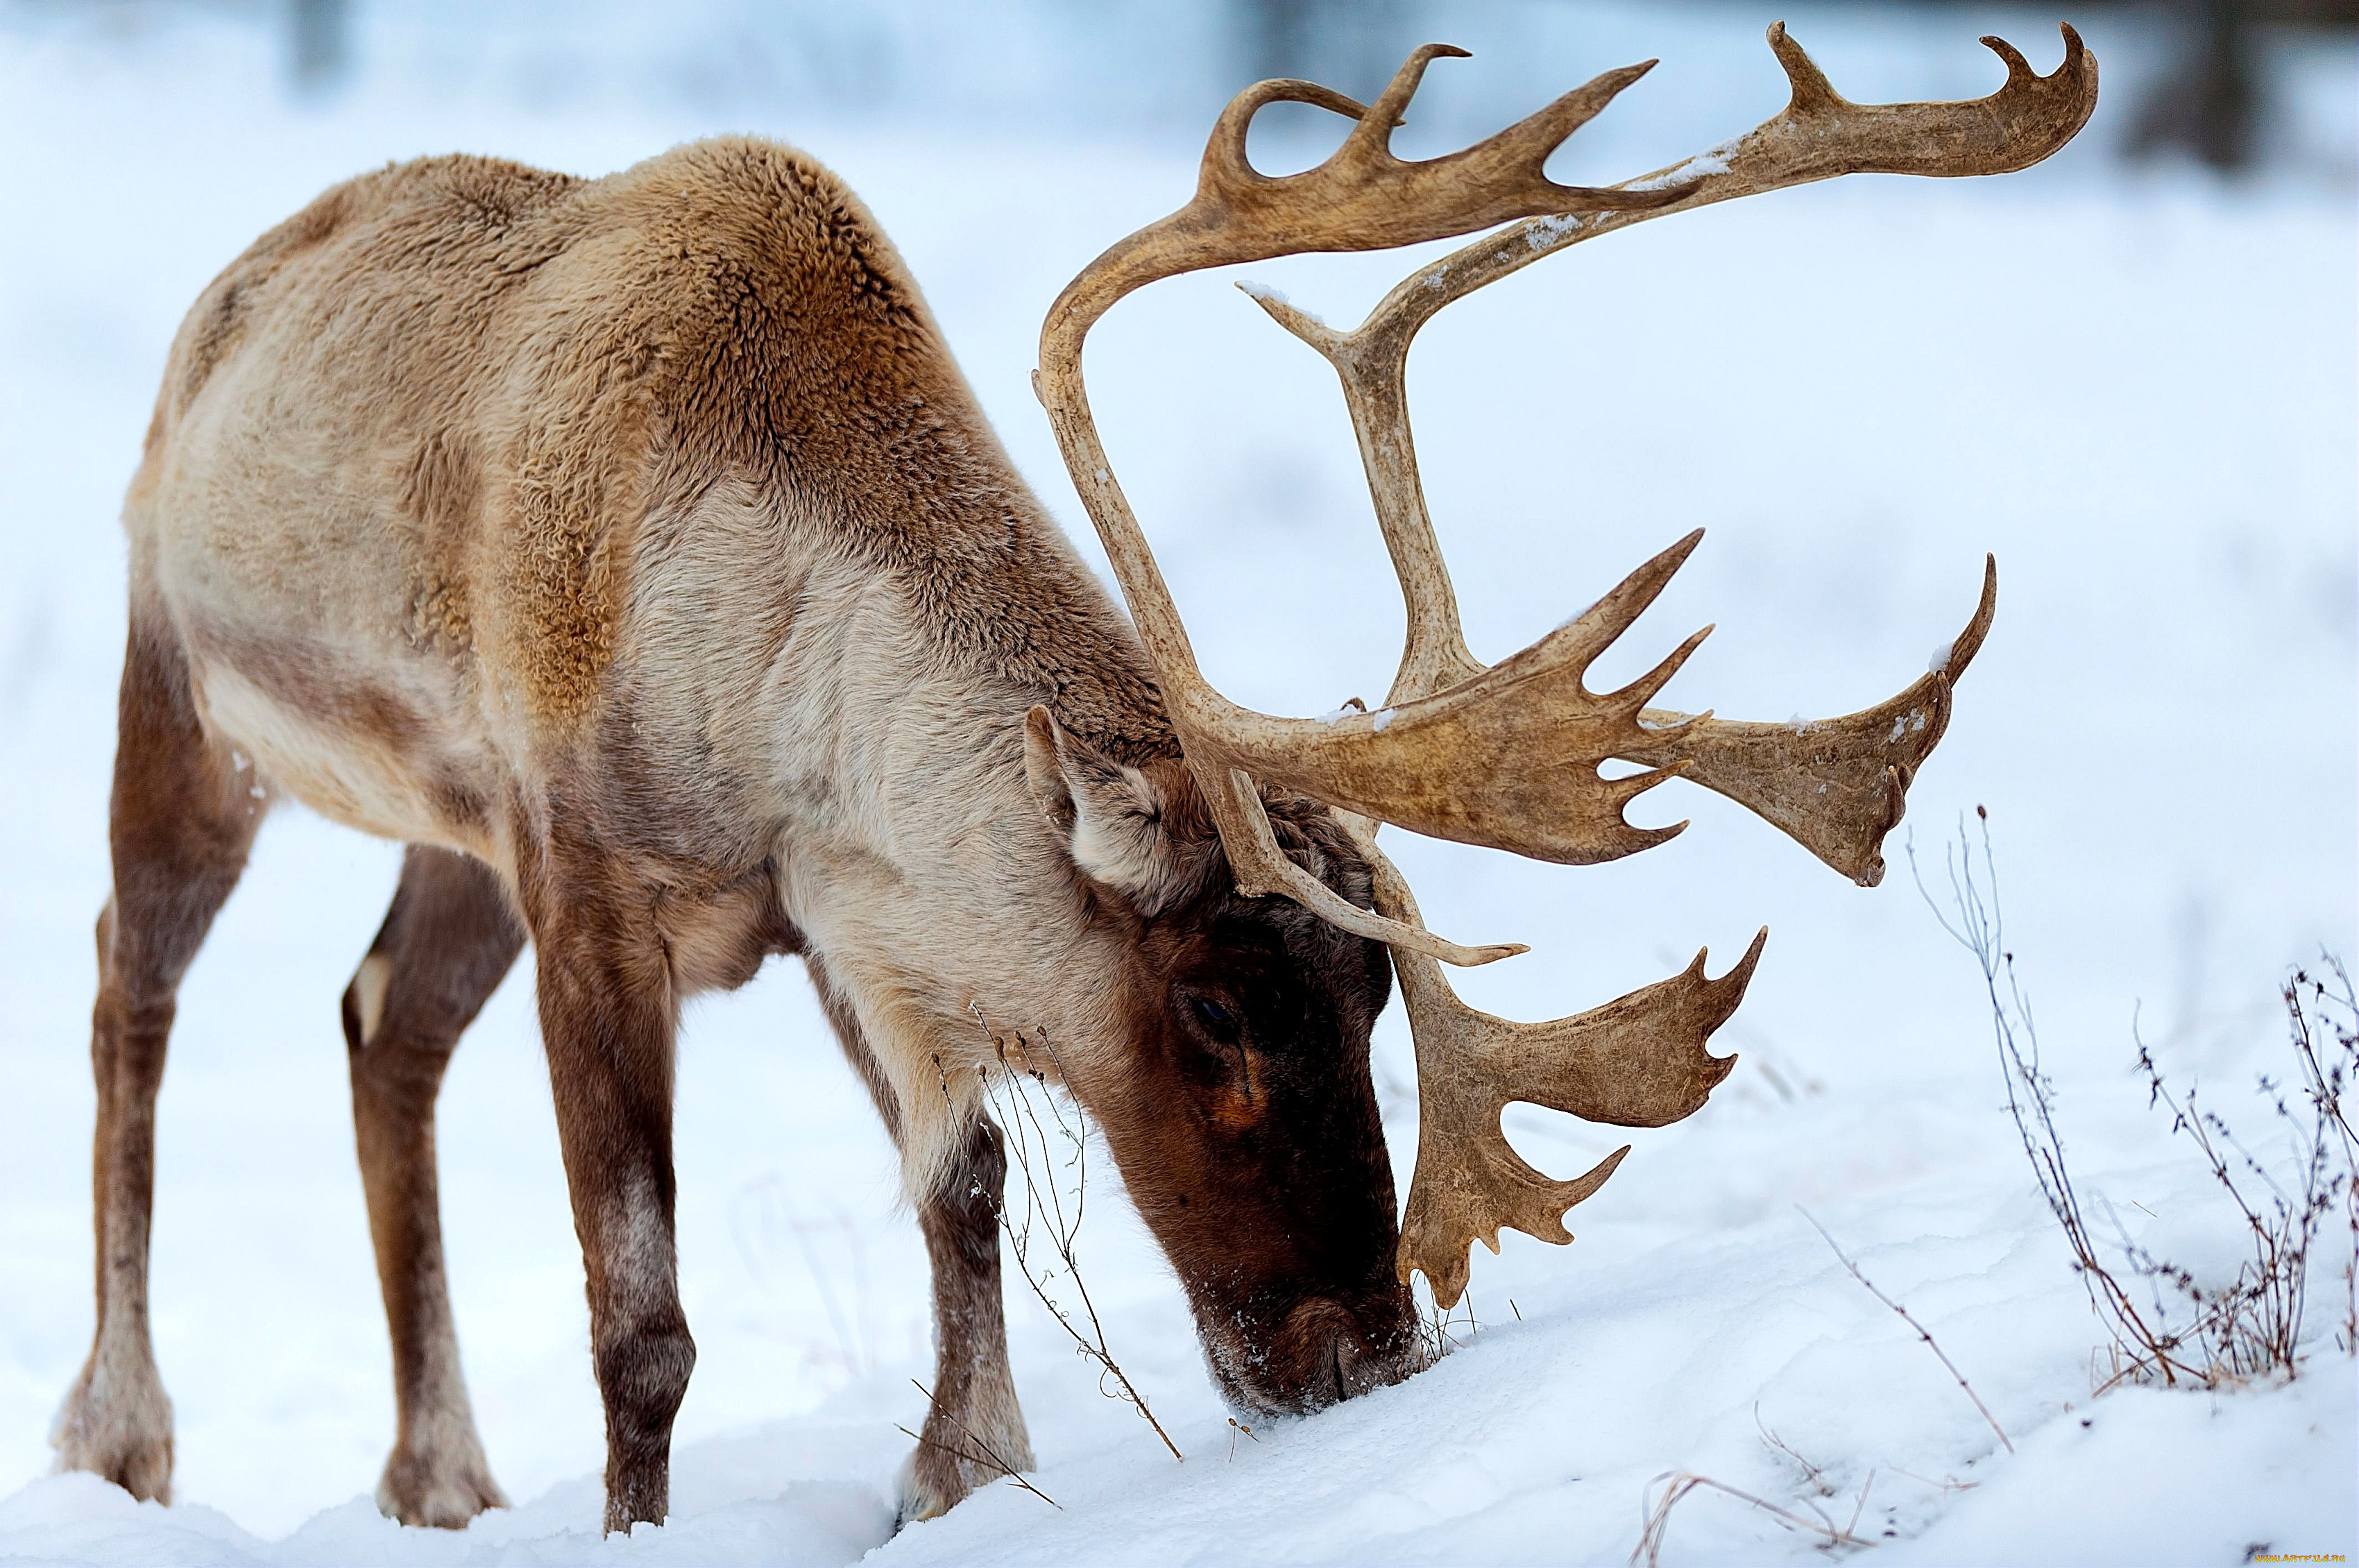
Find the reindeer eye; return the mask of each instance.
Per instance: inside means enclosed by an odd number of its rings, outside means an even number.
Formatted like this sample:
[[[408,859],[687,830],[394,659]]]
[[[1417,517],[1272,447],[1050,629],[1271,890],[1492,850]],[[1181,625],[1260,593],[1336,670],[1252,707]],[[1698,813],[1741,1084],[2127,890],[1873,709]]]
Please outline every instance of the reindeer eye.
[[[1219,1002],[1199,996],[1191,1001],[1191,1009],[1198,1022],[1214,1038],[1226,1042],[1234,1040],[1238,1032],[1237,1021],[1233,1014]]]

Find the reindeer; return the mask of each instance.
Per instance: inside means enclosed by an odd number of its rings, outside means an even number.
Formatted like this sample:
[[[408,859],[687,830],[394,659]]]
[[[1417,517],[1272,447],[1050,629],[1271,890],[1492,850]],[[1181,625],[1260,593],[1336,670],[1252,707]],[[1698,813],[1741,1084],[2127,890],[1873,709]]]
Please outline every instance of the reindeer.
[[[1995,572],[1949,656],[1889,702],[1825,724],[1745,724],[1647,707],[1703,633],[1621,691],[1593,694],[1583,678],[1697,545],[1682,539],[1555,633],[1490,670],[1473,659],[1419,485],[1402,378],[1413,334],[1446,303],[1553,252],[1651,217],[1857,170],[1959,176],[2023,169],[2068,141],[2093,111],[2097,68],[2069,27],[2060,70],[2043,78],[1998,39],[2008,82],[1977,103],[1858,106],[1840,97],[1779,26],[1769,31],[1792,101],[1745,138],[1618,187],[1560,187],[1542,162],[1648,65],[1609,72],[1480,145],[1426,163],[1396,159],[1387,138],[1440,45],[1418,49],[1372,106],[1299,81],[1250,87],[1218,119],[1193,201],[1092,262],[1048,312],[1036,385],[1130,608],[1125,622],[1013,469],[899,259],[854,196],[807,156],[755,139],[713,140],[591,182],[469,156],[411,162],[342,184],[258,241],[201,295],[177,335],[127,505],[129,610],[94,1018],[97,1333],[55,1429],[60,1463],[168,1499],[173,1434],[146,1312],[155,1106],[177,986],[278,798],[408,845],[389,914],[342,1000],[360,1160],[393,1349],[399,1422],[377,1501],[403,1522],[453,1527],[500,1503],[462,1383],[440,1237],[432,1106],[455,1041],[528,942],[606,1412],[606,1529],[666,1517],[670,1428],[695,1356],[676,1290],[670,1128],[674,1027],[683,997],[745,983],[770,954],[798,954],[899,1152],[935,1274],[936,1399],[901,1485],[904,1518],[935,1515],[1029,1448],[1008,1369],[995,1224],[1006,1159],[978,1085],[1003,1059],[1054,1074],[1099,1124],[1134,1202],[1179,1274],[1221,1391],[1245,1411],[1306,1412],[1405,1377],[1423,1364],[1409,1279],[1422,1270],[1445,1307],[1464,1289],[1469,1245],[1509,1225],[1550,1241],[1628,1150],[1569,1181],[1532,1171],[1499,1135],[1510,1098],[1625,1127],[1689,1116],[1734,1063],[1705,1046],[1742,997],[1762,942],[1717,980],[1702,966],[1556,1023],[1510,1024],[1459,1004],[1440,969],[1521,952],[1435,936],[1374,835],[1379,823],[1574,865],[1616,858],[1675,834],[1625,822],[1627,801],[1675,776],[1738,800],[1863,886],[1993,615]],[[1313,721],[1246,713],[1212,691],[1093,430],[1081,371],[1088,328],[1129,290],[1176,273],[1299,252],[1378,248],[1495,230],[1407,279],[1349,333],[1260,293],[1263,308],[1338,370],[1408,610],[1408,643],[1386,705]],[[1415,1176],[1398,1223],[1367,1051],[1397,970],[1415,1034],[1422,1111]],[[1318,104],[1355,123],[1324,165],[1272,179],[1245,158],[1251,117],[1281,99]]]

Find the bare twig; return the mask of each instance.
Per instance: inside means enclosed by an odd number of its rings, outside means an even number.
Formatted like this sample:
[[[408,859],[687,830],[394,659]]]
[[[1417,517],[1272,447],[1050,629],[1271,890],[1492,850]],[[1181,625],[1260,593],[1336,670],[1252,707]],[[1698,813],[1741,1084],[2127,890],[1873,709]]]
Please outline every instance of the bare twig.
[[[1036,1040],[1021,1040],[1012,1060],[1006,1044],[983,1018],[978,1006],[974,1015],[993,1040],[997,1069],[977,1064],[984,1098],[1006,1135],[1008,1156],[1024,1189],[1021,1218],[1011,1214],[1004,1194],[995,1204],[1016,1266],[1038,1301],[1074,1342],[1077,1353],[1097,1365],[1102,1391],[1134,1407],[1177,1462],[1184,1457],[1111,1351],[1103,1326],[1080,1269],[1076,1248],[1086,1205],[1090,1131],[1086,1111],[1073,1100],[1069,1116],[1064,1099],[1050,1090],[1046,1073],[1029,1065],[1029,1051],[1040,1050],[1062,1081],[1064,1070],[1044,1029]],[[1048,1289],[1059,1273],[1058,1264],[1079,1300],[1087,1332]],[[1073,1200],[1069,1213],[1057,1171],[1057,1142],[1067,1151],[1063,1164],[1073,1172]],[[1037,1266],[1033,1258],[1036,1224],[1046,1235],[1054,1261]],[[1049,1113],[1046,1122],[1025,1080],[1029,1079]]]
[[[1876,1299],[1898,1315],[1941,1362],[2011,1454],[2014,1451],[2010,1439],[1964,1377],[1923,1325],[1899,1303],[1881,1291],[1845,1253],[1816,1218],[1798,1206],[1798,1210],[1821,1236],[1853,1277]]]
[[[1464,1346],[1479,1330],[1470,1289],[1451,1309],[1438,1309],[1420,1278],[1413,1287],[1418,1318],[1418,1343],[1424,1365],[1430,1365]]]
[[[1822,1468],[1808,1459],[1785,1441],[1781,1436],[1763,1423],[1756,1400],[1753,1411],[1756,1426],[1766,1444],[1792,1461],[1800,1468],[1808,1484],[1820,1497],[1833,1497],[1836,1488],[1827,1480]]]
[[[1913,1472],[1896,1466],[1886,1466],[1893,1473],[1944,1493],[1977,1489],[1979,1482],[1962,1482],[1952,1476],[1938,1481],[1917,1475]]]
[[[929,1400],[929,1405],[958,1427],[965,1441],[974,1445],[972,1452],[928,1438],[897,1424],[896,1429],[925,1446],[935,1448],[962,1461],[981,1465],[1013,1481],[1018,1487],[1061,1511],[1061,1507],[1008,1463],[999,1452],[950,1411],[940,1406],[932,1391],[913,1377],[911,1381]]]
[[[1634,1566],[1643,1561],[1647,1568],[1659,1568],[1659,1558],[1667,1532],[1669,1515],[1676,1504],[1696,1489],[1708,1487],[1732,1497],[1774,1517],[1789,1527],[1824,1538],[1828,1545],[1866,1547],[1875,1544],[1831,1523],[1809,1519],[1709,1477],[1685,1471],[1673,1471],[1654,1476],[1642,1496],[1642,1507],[1646,1507],[1646,1521],[1642,1535],[1628,1560]],[[1655,1485],[1669,1482],[1660,1499],[1647,1504]]]
[[[2311,1102],[2322,1144],[2330,1132],[2342,1158],[2341,1183],[2351,1245],[2344,1260],[2345,1310],[2338,1338],[2346,1354],[2359,1355],[2359,1138],[2346,1115],[2340,1096],[2359,1074],[2359,999],[2341,959],[2321,952],[2320,977],[2297,971],[2283,991],[2305,1094]],[[2323,1062],[2318,1038],[2321,1028],[2330,1040]]]

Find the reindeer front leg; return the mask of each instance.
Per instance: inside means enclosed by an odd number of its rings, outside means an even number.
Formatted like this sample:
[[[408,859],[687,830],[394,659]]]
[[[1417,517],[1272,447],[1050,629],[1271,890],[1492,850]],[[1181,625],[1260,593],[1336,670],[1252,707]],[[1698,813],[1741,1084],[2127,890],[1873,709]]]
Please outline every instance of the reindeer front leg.
[[[918,1205],[931,1267],[937,1360],[929,1406],[919,1440],[900,1479],[898,1523],[939,1517],[977,1487],[1006,1474],[1030,1470],[1035,1463],[1024,1418],[1013,1386],[1004,1316],[999,1221],[1006,1169],[1003,1133],[986,1116],[977,1115],[967,1126],[958,1154],[944,1163],[933,1191]],[[897,1092],[872,1049],[852,1004],[821,957],[806,953],[806,963],[826,1014],[906,1160],[909,1155]]]
[[[902,1522],[937,1517],[976,1487],[1010,1472],[1030,1470],[1035,1462],[1012,1381],[1006,1335],[998,1229],[1006,1164],[1001,1130],[987,1117],[979,1116],[969,1128],[964,1147],[919,1214],[932,1269],[937,1366],[931,1402],[920,1440],[904,1479],[899,1507]]]
[[[603,1529],[610,1533],[668,1516],[670,1429],[693,1370],[695,1350],[678,1296],[671,1132],[676,1000],[663,947],[647,917],[647,899],[609,886],[582,886],[561,868],[566,861],[594,864],[596,857],[558,845],[545,851],[543,870],[525,882],[525,902],[538,956],[539,1009],[576,1229],[585,1262],[594,1367],[605,1411],[608,1448]]]

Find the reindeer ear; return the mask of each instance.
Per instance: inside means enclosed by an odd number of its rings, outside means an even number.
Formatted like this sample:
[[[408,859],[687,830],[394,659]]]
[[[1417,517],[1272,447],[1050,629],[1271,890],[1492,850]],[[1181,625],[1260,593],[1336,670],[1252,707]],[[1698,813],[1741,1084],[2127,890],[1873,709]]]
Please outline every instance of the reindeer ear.
[[[1137,769],[1117,763],[1062,729],[1047,707],[1036,705],[1026,714],[1026,775],[1035,800],[1065,844],[1072,862],[1084,875],[1119,893],[1144,915],[1153,916],[1174,901],[1189,884],[1180,853],[1167,821],[1166,801],[1158,784]]]

